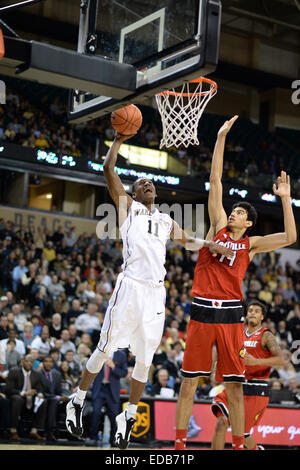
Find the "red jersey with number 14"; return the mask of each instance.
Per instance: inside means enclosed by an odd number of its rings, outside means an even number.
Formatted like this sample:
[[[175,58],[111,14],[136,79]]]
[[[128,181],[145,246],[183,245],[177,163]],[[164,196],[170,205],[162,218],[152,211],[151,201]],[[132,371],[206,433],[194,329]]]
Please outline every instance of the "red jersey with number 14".
[[[233,240],[230,236],[230,232],[226,226],[217,233],[213,241],[229,248],[234,252],[234,256],[230,259],[220,255],[213,257],[209,249],[205,247],[200,250],[194,273],[194,278],[192,292],[192,297],[203,297],[209,299],[213,299],[232,300],[236,299],[243,300],[242,287],[242,281],[250,262],[249,255],[249,239],[247,235],[238,240]]]

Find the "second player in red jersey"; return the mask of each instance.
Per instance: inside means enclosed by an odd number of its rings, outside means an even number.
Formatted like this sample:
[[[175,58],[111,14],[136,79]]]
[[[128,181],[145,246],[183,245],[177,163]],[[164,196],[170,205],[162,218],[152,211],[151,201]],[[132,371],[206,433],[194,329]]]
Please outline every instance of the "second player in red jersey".
[[[262,327],[262,323],[265,313],[265,306],[260,302],[255,300],[248,303],[246,320],[247,325],[244,331],[245,368],[245,375],[246,381],[243,385],[244,400],[245,406],[245,430],[244,434],[246,447],[250,450],[260,450],[261,446],[258,446],[251,435],[251,429],[258,425],[266,409],[269,402],[269,387],[267,379],[269,378],[272,366],[279,365],[283,365],[283,355],[281,349],[274,336],[269,329]],[[226,431],[229,425],[228,397],[226,390],[214,397],[212,408],[212,413],[218,418],[212,444],[212,450],[220,450],[224,449]]]

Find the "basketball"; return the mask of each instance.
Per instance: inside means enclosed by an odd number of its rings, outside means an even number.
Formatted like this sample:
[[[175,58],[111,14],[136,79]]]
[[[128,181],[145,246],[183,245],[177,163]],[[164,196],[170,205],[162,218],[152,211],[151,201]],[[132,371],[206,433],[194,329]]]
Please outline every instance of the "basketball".
[[[132,135],[137,133],[142,124],[143,117],[141,112],[137,106],[130,104],[111,113],[111,122],[112,126],[118,134],[125,135]]]

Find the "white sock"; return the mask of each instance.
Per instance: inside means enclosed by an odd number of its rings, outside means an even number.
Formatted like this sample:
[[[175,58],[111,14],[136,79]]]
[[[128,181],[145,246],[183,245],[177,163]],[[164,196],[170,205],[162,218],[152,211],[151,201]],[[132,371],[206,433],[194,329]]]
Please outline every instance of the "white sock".
[[[87,391],[83,391],[79,389],[78,390],[75,397],[74,398],[74,403],[77,404],[82,405],[85,399]]]
[[[137,411],[138,405],[133,404],[129,403],[128,404],[126,408],[127,416],[127,418],[133,418],[134,420]]]

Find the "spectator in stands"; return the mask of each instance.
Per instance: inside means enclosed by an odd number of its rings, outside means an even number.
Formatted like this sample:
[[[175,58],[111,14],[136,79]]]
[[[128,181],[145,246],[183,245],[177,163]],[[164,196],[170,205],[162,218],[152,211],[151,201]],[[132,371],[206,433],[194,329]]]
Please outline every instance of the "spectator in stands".
[[[59,348],[55,347],[54,347],[50,349],[50,351],[49,355],[52,357],[54,365],[53,366],[54,369],[59,370],[61,366],[62,362],[62,358],[63,356],[61,353]]]
[[[72,372],[73,377],[77,380],[79,380],[82,369],[77,359],[73,350],[67,350],[64,355],[64,361],[67,361],[70,367],[70,369]]]
[[[17,338],[17,334],[15,329],[11,328],[10,328],[8,332],[8,338],[3,339],[0,343],[0,347],[2,348],[2,351],[6,351],[7,346],[7,342],[12,339],[13,340],[17,343],[16,344],[15,350],[23,357],[25,354],[25,347],[24,342]]]
[[[46,324],[42,329],[40,336],[36,336],[32,342],[30,346],[30,348],[34,348],[38,349],[39,353],[39,358],[41,361],[45,357],[49,355],[50,351],[51,348],[55,346],[49,334],[49,328]]]
[[[176,395],[177,393],[178,395],[181,380],[180,379],[180,369],[178,363],[176,359],[177,353],[173,346],[173,348],[167,353],[167,360],[164,361],[162,365],[162,369],[166,369],[167,370],[169,375],[168,384],[169,385],[174,389]],[[155,379],[155,373],[153,379],[154,381]]]
[[[23,342],[25,346],[27,354],[31,349],[30,347],[34,339],[37,335],[36,336],[33,332],[33,326],[32,322],[28,321],[27,321],[24,326],[24,331],[20,334],[20,338]]]
[[[16,341],[13,339],[9,339],[6,344],[6,352],[5,361],[9,371],[12,367],[13,367],[18,365],[23,357],[19,352],[15,350],[16,346]]]
[[[170,351],[175,343],[179,341],[182,345],[183,348],[185,348],[185,342],[180,338],[180,334],[179,333],[178,328],[172,327],[168,329],[169,336],[166,341],[166,345],[168,349],[168,351]]]
[[[292,339],[291,333],[287,330],[286,326],[286,322],[284,320],[280,320],[282,321],[279,321],[277,329],[277,335],[276,335],[279,340],[279,342],[284,341],[285,341],[287,346],[291,345]]]
[[[263,289],[259,291],[258,295],[258,299],[263,302],[267,304],[271,304],[273,299],[273,297],[270,286],[267,284],[266,283],[263,287]]]
[[[32,425],[29,437],[40,441],[45,440],[45,437],[40,434],[37,430],[44,431],[46,412],[45,402],[41,404],[34,414],[34,405],[36,398],[43,398],[41,380],[41,374],[33,369],[33,360],[30,355],[26,355],[23,361],[23,365],[12,368],[9,372],[6,380],[5,393],[11,404],[11,417],[10,421],[11,425],[11,440],[16,441],[21,440],[18,433],[21,416],[25,413],[26,417],[31,417],[32,421]]]
[[[1,317],[0,315],[0,341],[8,338],[8,333],[9,329],[8,320],[6,315],[2,315]]]
[[[39,336],[41,333],[42,329],[42,325],[40,325],[40,316],[36,314],[33,314],[30,318],[30,322],[31,322],[33,326],[32,333],[35,336]]]
[[[80,341],[78,345],[85,344],[88,348],[92,349],[93,345],[92,341],[91,336],[89,333],[83,333],[81,336]]]
[[[53,243],[52,241],[48,241],[43,249],[43,253],[45,256],[48,262],[51,263],[56,257],[56,252],[54,248]]]
[[[80,342],[80,337],[77,331],[75,324],[70,324],[68,328],[67,328],[69,332],[70,336],[70,342],[71,340],[74,344],[76,348],[77,348]]]
[[[283,295],[285,299],[292,299],[293,301],[297,301],[298,299],[294,289],[293,282],[291,278],[287,278],[287,286],[283,291]]]
[[[63,329],[62,321],[62,317],[60,313],[56,313],[54,314],[53,314],[49,327],[49,333],[51,338],[57,338],[57,339],[61,337],[61,333]]]
[[[285,320],[287,316],[287,308],[283,298],[282,294],[278,293],[275,293],[273,301],[269,309],[269,311],[267,315],[268,317],[269,318],[277,324],[281,320]]]
[[[19,304],[14,304],[12,307],[12,312],[14,315],[14,322],[19,332],[23,332],[24,330],[25,324],[27,321],[27,316],[25,313],[21,313],[21,308]]]
[[[8,306],[8,297],[6,296],[1,296],[0,301],[0,318],[1,316],[1,315],[5,315],[5,314],[9,313],[10,310]]]
[[[46,137],[42,132],[37,139],[35,141],[35,147],[37,147],[41,149],[49,148],[50,146],[48,141]]]
[[[287,386],[290,379],[292,379],[296,377],[296,371],[291,361],[291,355],[290,351],[286,350],[284,353],[284,363],[283,367],[277,368],[278,375],[280,379],[281,379],[284,386]]]
[[[53,301],[58,299],[60,295],[60,294],[65,292],[65,288],[64,287],[59,280],[58,276],[55,274],[54,273],[51,279],[51,282],[48,287],[48,291]]]
[[[152,386],[150,394],[152,396],[157,396],[161,395],[161,388],[165,388],[173,390],[171,386],[167,384],[167,383],[169,379],[169,374],[167,370],[163,368],[161,368],[157,373],[157,382],[155,382]]]
[[[75,299],[76,293],[77,288],[79,283],[78,282],[75,276],[72,272],[64,286],[66,296],[68,301],[71,302]]]
[[[59,371],[61,375],[62,379],[61,384],[62,382],[62,394],[66,397],[70,397],[77,389],[78,380],[74,377],[73,372],[70,366],[69,362],[64,360],[61,364]]]
[[[33,363],[33,370],[39,370],[40,368],[42,363],[39,358],[39,350],[35,348],[31,348],[30,351],[30,355],[32,358],[34,362]]]
[[[14,321],[14,314],[11,312],[10,311],[7,315],[8,325],[9,325],[9,329],[13,329],[15,330],[17,335],[21,334],[20,333],[20,332],[17,327]]]
[[[22,298],[27,299],[32,306],[34,303],[34,297],[32,291],[35,284],[36,278],[36,273],[38,268],[38,264],[36,263],[32,263],[28,265],[28,270],[23,274],[19,288],[19,294]]]
[[[178,341],[173,344],[173,348],[176,354],[175,355],[175,359],[180,370],[183,361],[184,351],[182,345],[180,341]]]
[[[62,378],[60,373],[53,368],[54,362],[51,356],[45,356],[43,359],[43,366],[41,370],[41,377],[42,391],[47,403],[47,419],[46,424],[47,440],[52,441],[56,441],[57,421],[57,409],[60,402],[65,403],[70,399],[62,394]]]
[[[87,313],[84,313],[79,316],[78,317],[75,322],[75,325],[78,331],[82,332],[90,333],[88,334],[92,335],[96,332],[100,332],[101,328],[101,326],[97,313],[97,308],[98,310],[97,304],[90,302],[88,305],[87,309]]]
[[[28,271],[28,270],[25,264],[25,259],[21,258],[17,266],[15,266],[12,272],[12,284],[13,292],[16,294],[18,291],[19,285],[21,281],[21,279],[24,273]]]
[[[67,351],[71,350],[74,354],[76,352],[76,348],[74,344],[70,339],[70,334],[68,329],[63,329],[61,333],[61,335],[62,345],[60,350],[61,354],[65,355]]]
[[[295,399],[296,399],[297,403],[300,403],[300,387],[296,379],[295,378],[291,378],[288,382],[288,390],[291,391]]]
[[[91,356],[92,352],[90,348],[85,344],[82,343],[78,345],[77,349],[76,354],[74,357],[74,359],[78,362],[81,371],[83,370],[89,357]]]

